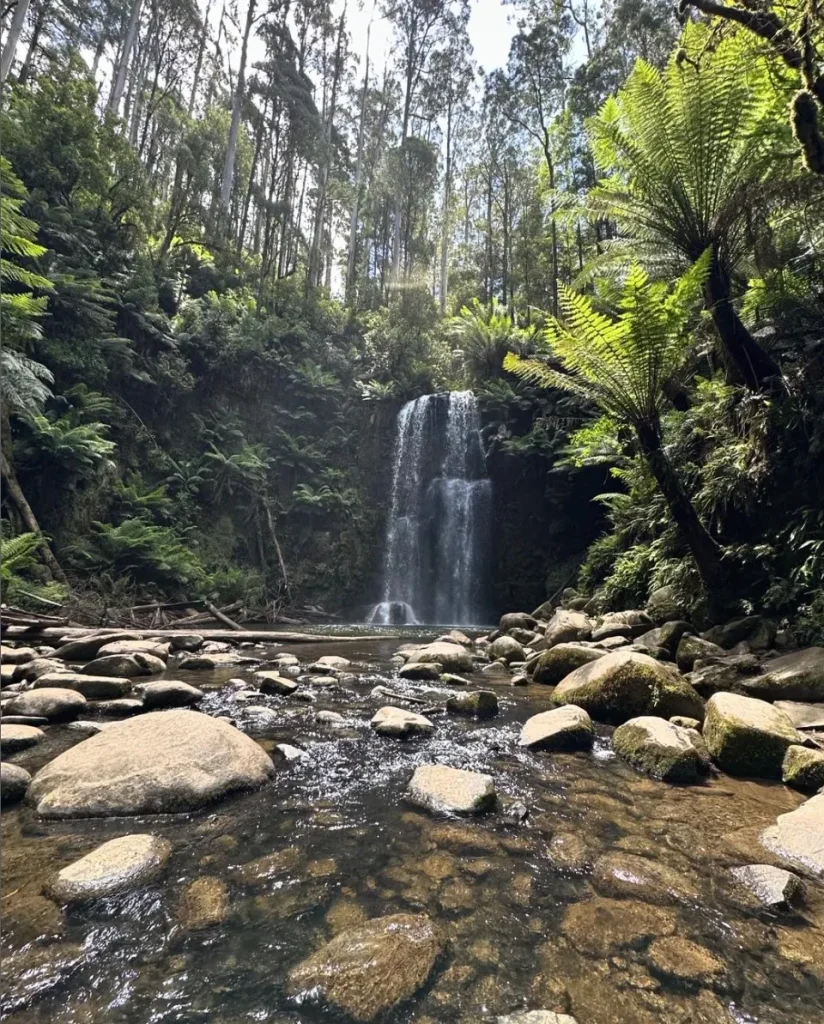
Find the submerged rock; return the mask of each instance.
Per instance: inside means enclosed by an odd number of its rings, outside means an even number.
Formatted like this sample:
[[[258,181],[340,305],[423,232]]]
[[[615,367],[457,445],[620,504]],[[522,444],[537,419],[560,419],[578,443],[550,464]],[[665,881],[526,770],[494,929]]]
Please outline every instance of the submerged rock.
[[[570,611],[563,609],[558,609],[553,615],[546,627],[545,636],[548,648],[560,643],[565,643],[590,639],[594,622],[582,611]]]
[[[435,813],[478,814],[490,809],[495,805],[496,793],[493,780],[490,775],[434,764],[417,767],[406,790],[406,800]]]
[[[812,749],[798,745],[792,745],[787,749],[782,765],[782,781],[786,784],[803,791],[814,792],[821,789],[824,784],[824,750]]]
[[[159,674],[165,671],[166,666],[164,661],[150,654],[139,653],[112,655],[97,658],[80,669],[83,674],[132,678],[149,675]]]
[[[787,715],[766,702],[735,694],[722,692],[713,695],[707,703],[703,734],[710,755],[719,767],[730,774],[768,778],[781,778],[782,763],[788,747],[803,742]]]
[[[254,679],[255,683],[263,694],[289,695],[295,692],[298,688],[298,683],[291,679],[285,678],[275,671],[261,671],[254,674]]]
[[[589,714],[580,707],[569,705],[534,715],[523,725],[518,745],[534,749],[565,751],[591,748],[594,740],[594,728]]]
[[[184,931],[197,931],[213,927],[224,922],[228,916],[229,907],[228,890],[225,882],[213,876],[202,876],[187,885],[182,894],[176,913],[177,922]]]
[[[800,878],[791,872],[768,864],[753,864],[731,869],[730,873],[735,882],[750,892],[763,905],[772,908],[783,908],[803,899],[804,885]]]
[[[422,663],[435,663],[440,665],[445,672],[473,672],[474,665],[471,655],[462,645],[442,642],[436,642],[412,651],[407,664]]]
[[[131,679],[103,676],[88,675],[77,672],[62,671],[47,673],[39,677],[33,684],[33,689],[50,688],[54,687],[75,690],[88,700],[104,700],[121,698],[131,691],[132,687]]]
[[[576,1019],[568,1015],[546,1010],[528,1010],[497,1017],[496,1024],[577,1024]]]
[[[365,1024],[411,997],[425,984],[443,948],[443,942],[432,921],[425,915],[397,914],[370,920],[363,924],[344,931],[289,972],[286,986],[289,996],[320,1002]]]
[[[767,663],[765,674],[746,679],[746,691],[753,696],[770,701],[776,700],[809,702],[824,701],[824,648],[812,647],[779,657]]]
[[[778,816],[776,823],[762,832],[760,839],[762,845],[776,855],[804,872],[812,874],[819,878],[824,878],[824,793],[811,798],[793,811]]]
[[[50,721],[63,721],[70,720],[85,710],[87,703],[85,698],[75,690],[59,687],[46,687],[19,694],[4,709],[7,714],[24,715],[46,718]]]
[[[392,706],[384,706],[377,711],[370,722],[371,727],[378,735],[399,738],[405,738],[416,735],[431,735],[434,731],[434,725],[430,720],[423,716],[405,709]]]
[[[204,695],[203,691],[182,681],[172,680],[164,680],[146,684],[141,688],[143,704],[146,708],[151,710],[165,708],[190,706],[202,699]]]
[[[102,844],[90,853],[59,871],[46,884],[44,893],[57,902],[68,903],[107,897],[144,885],[158,877],[170,857],[172,848],[168,841],[150,834],[134,834],[117,838]]]
[[[42,741],[45,737],[45,733],[40,729],[34,726],[2,723],[0,727],[0,754],[5,757],[31,747]]]
[[[573,643],[560,643],[541,653],[534,664],[532,676],[534,682],[546,685],[557,685],[568,675],[580,667],[605,656],[603,651]]]
[[[709,950],[680,936],[670,936],[655,939],[649,947],[648,955],[652,968],[659,973],[682,981],[694,983],[708,983],[725,972],[725,964]]]
[[[689,878],[660,861],[620,851],[614,851],[601,856],[593,865],[593,884],[602,895],[618,898],[640,899],[655,904],[696,900],[699,893]]]
[[[495,716],[498,711],[498,700],[494,692],[487,690],[475,690],[449,697],[446,703],[446,710],[451,713],[471,716],[480,719],[484,719]]]
[[[199,808],[230,792],[262,785],[274,772],[273,763],[258,744],[230,725],[194,711],[173,710],[146,714],[86,740],[60,755],[37,773],[29,788],[28,798],[44,818],[67,818],[179,812]]]
[[[599,958],[605,958],[622,949],[628,948],[641,948],[654,938],[674,934],[676,926],[676,917],[671,910],[632,900],[616,900],[597,897],[571,905],[565,914],[561,931],[579,952]]]
[[[645,773],[662,781],[677,783],[697,782],[700,773],[704,770],[704,761],[695,743],[695,730],[686,729],[654,716],[643,716],[630,720],[617,728],[613,736],[613,749],[617,755]]]
[[[24,797],[31,778],[30,773],[18,765],[3,761],[0,765],[0,804],[5,807],[20,801]]]

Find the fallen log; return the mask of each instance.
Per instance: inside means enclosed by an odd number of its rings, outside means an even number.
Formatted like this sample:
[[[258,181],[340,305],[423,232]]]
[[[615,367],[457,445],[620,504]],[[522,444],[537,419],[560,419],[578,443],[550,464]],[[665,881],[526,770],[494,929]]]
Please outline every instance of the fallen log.
[[[200,632],[193,630],[182,630],[173,628],[155,629],[134,629],[129,626],[127,631],[139,639],[155,637],[188,636],[204,636],[208,639],[229,642],[243,642],[280,644],[289,643],[367,642],[398,638],[402,634],[358,635],[326,635],[269,630],[263,631],[246,630],[241,634],[233,630],[211,629]],[[25,625],[11,625],[2,629],[6,638],[34,640],[80,639],[97,634],[116,631],[118,627],[110,626],[105,628],[48,626],[43,628]]]
[[[229,627],[235,631],[246,632],[246,628],[234,621],[227,615],[210,602],[206,602],[206,607],[210,614],[216,619]]]

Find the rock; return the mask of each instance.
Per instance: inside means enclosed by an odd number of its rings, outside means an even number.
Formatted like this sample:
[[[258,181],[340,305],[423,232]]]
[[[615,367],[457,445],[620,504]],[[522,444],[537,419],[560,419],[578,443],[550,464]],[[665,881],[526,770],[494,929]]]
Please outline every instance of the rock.
[[[166,708],[190,706],[202,699],[204,695],[203,691],[182,681],[174,680],[164,680],[144,684],[141,688],[143,704],[147,709],[152,710]]]
[[[591,619],[583,612],[558,609],[553,615],[546,627],[545,638],[549,648],[558,644],[590,639],[593,624]]]
[[[67,666],[61,661],[51,658],[37,658],[13,667],[13,681],[33,681],[47,673],[59,673],[68,671]]]
[[[0,803],[4,807],[20,801],[24,797],[31,778],[30,773],[18,765],[3,761],[0,765]],[[3,748],[0,752],[4,757],[7,751]],[[2,726],[0,731],[2,735],[2,730],[10,727]],[[0,745],[3,738],[0,734]]]
[[[701,722],[691,717],[676,715],[669,718],[670,723],[683,729],[700,731],[701,727]]]
[[[534,749],[565,751],[591,748],[594,740],[594,728],[589,714],[581,708],[573,705],[569,705],[534,715],[523,724],[518,745]]]
[[[496,793],[492,776],[436,764],[430,764],[417,767],[406,790],[407,801],[437,813],[476,814],[490,809],[495,805]]]
[[[747,693],[765,700],[775,700],[809,702],[824,701],[824,647],[812,647],[778,657],[768,663],[766,674],[746,680]]]
[[[601,641],[613,637],[623,637],[632,639],[641,635],[649,630],[653,625],[653,621],[644,611],[636,610],[608,613],[593,628],[591,636],[592,641]]]
[[[243,710],[245,715],[248,720],[246,723],[247,731],[252,733],[269,731],[278,727],[280,723],[280,719],[277,713],[270,708],[260,705],[248,705]]]
[[[274,773],[274,765],[259,745],[236,728],[189,709],[147,713],[86,740],[57,757],[35,775],[27,795],[43,818],[68,818],[180,812],[199,808],[230,792],[260,786]]]
[[[511,677],[510,682],[510,686],[526,686],[529,684],[529,680],[524,673],[518,672]]]
[[[782,763],[788,747],[804,741],[787,716],[764,701],[729,693],[717,693],[711,697],[706,707],[703,735],[709,753],[719,767],[730,774],[767,778],[781,778]]]
[[[358,1022],[371,1022],[387,1011],[413,996],[426,982],[443,948],[443,941],[429,918],[424,915],[397,914],[370,920],[356,927],[345,930],[289,972],[286,985],[287,995],[318,1001]]]
[[[725,658],[726,654],[725,650],[718,645],[693,635],[684,635],[678,645],[675,658],[678,668],[683,672],[689,672],[693,670],[696,660],[711,657]]]
[[[509,681],[510,677],[510,673],[506,665],[501,662],[496,661],[484,666],[481,670],[481,673],[488,678],[499,680],[504,680]]]
[[[456,629],[454,629],[447,633],[437,639],[437,642],[441,642],[456,643],[465,646],[471,646],[473,642],[470,637],[461,631]]]
[[[169,637],[169,646],[170,652],[175,653],[183,651],[188,652],[198,651],[204,645],[204,636],[197,634],[184,634],[176,634]]]
[[[104,843],[85,856],[65,867],[47,881],[43,891],[48,897],[59,903],[70,903],[109,897],[148,884],[160,875],[172,852],[172,845],[166,840],[150,834],[133,834],[120,837]]]
[[[599,857],[593,867],[593,885],[603,895],[616,898],[640,899],[650,903],[659,904],[680,901],[694,902],[698,897],[698,891],[689,878],[660,861],[616,850]]]
[[[261,659],[255,656],[245,655],[236,650],[223,652],[188,654],[182,657],[178,664],[178,668],[182,670],[209,670],[234,667],[245,664],[258,664]]]
[[[141,700],[134,698],[123,698],[114,700],[100,701],[96,702],[93,706],[89,707],[89,711],[95,711],[105,715],[117,717],[126,717],[143,712],[145,708]]]
[[[24,725],[7,724],[3,723],[0,727],[0,754],[4,757],[32,747],[45,738],[45,733],[40,729],[32,726]]]
[[[113,655],[146,654],[166,662],[169,655],[170,645],[166,642],[146,640],[121,640],[108,643],[101,647],[96,654],[98,659]]]
[[[201,876],[186,886],[181,897],[176,913],[177,922],[184,931],[198,931],[213,927],[224,922],[228,915],[229,906],[228,889],[224,881],[212,876]]]
[[[275,745],[274,750],[282,760],[289,762],[304,761],[311,759],[308,752],[292,745],[285,743],[279,743]]]
[[[34,689],[49,688],[61,688],[75,690],[88,700],[115,699],[122,697],[132,689],[131,679],[102,676],[91,676],[76,672],[64,671],[62,672],[50,672],[38,677],[32,685]]]
[[[570,906],[563,919],[562,932],[579,952],[604,960],[617,951],[626,948],[643,948],[651,939],[674,934],[676,926],[676,917],[670,910],[634,900],[615,900],[596,897]]]
[[[559,643],[540,654],[534,666],[532,676],[533,682],[548,685],[556,685],[569,674],[584,665],[597,660],[604,656],[604,652],[591,647],[586,647],[572,643]]]
[[[80,733],[86,736],[96,735],[101,732],[106,728],[117,723],[104,723],[91,721],[77,720],[67,724],[66,727],[69,731]]]
[[[408,680],[437,681],[440,679],[442,666],[438,663],[409,663],[400,668],[398,674],[400,678]]]
[[[537,607],[532,613],[531,617],[535,619],[540,625],[541,621],[545,624],[553,615],[555,608],[555,604],[552,600],[547,600]]]
[[[513,628],[507,635],[519,643],[524,648],[528,647],[534,642],[540,641],[545,643],[545,639],[534,631],[517,628]]]
[[[715,626],[701,634],[702,638],[727,649],[733,648],[740,643],[745,642],[752,651],[764,651],[773,647],[777,631],[776,624],[760,615],[752,615],[736,619],[725,624]]]
[[[798,730],[813,729],[824,729],[824,704],[814,704],[786,701],[775,701],[774,706],[788,715],[795,726]]]
[[[749,677],[762,671],[760,664],[754,655],[748,654],[720,658],[699,666],[699,660],[696,661],[696,666],[687,678],[694,687],[703,697],[707,698],[718,692],[736,692],[747,693],[749,688]]]
[[[341,725],[345,723],[345,719],[340,713],[329,710],[321,710],[315,714],[315,720],[317,723],[335,726]]]
[[[32,648],[12,648],[4,645],[0,645],[0,663],[7,665],[15,665],[20,664],[34,660],[37,656],[37,652]]]
[[[804,885],[798,876],[789,871],[768,864],[753,864],[731,869],[730,874],[736,883],[749,891],[762,904],[767,907],[781,909],[801,900],[804,894]]]
[[[486,690],[474,690],[447,698],[446,708],[448,712],[456,714],[467,715],[479,719],[484,719],[492,717],[498,713],[498,701],[494,692]]]
[[[824,785],[824,751],[816,749],[811,749],[798,745],[793,745],[787,748],[782,765],[782,780],[785,784],[806,792],[814,792],[820,790]]]
[[[516,628],[534,631],[538,624],[537,619],[534,615],[521,612],[512,612],[503,615],[500,620],[498,628],[501,633],[506,633],[510,630]]]
[[[643,716],[630,720],[617,728],[613,736],[613,749],[617,755],[645,773],[662,781],[676,783],[695,783],[704,768],[704,764],[690,734],[691,730],[684,729],[661,718],[650,716]]]
[[[529,1011],[522,1011],[497,1017],[496,1024],[577,1024],[576,1019],[568,1015],[546,1010],[533,1010]]]
[[[652,620],[660,625],[673,620],[683,620],[689,618],[688,610],[684,602],[679,599],[674,588],[670,586],[664,586],[653,591],[648,600],[646,611]]]
[[[4,709],[9,714],[29,715],[46,718],[50,721],[64,721],[77,717],[87,706],[86,698],[72,689],[52,687],[47,687],[18,694]]]
[[[94,658],[99,650],[108,643],[126,640],[140,639],[136,633],[123,631],[110,631],[92,635],[84,638],[70,641],[60,646],[55,652],[56,658],[69,662],[84,662]]]
[[[408,663],[433,663],[440,664],[444,672],[472,672],[474,667],[471,655],[463,646],[451,643],[437,642],[416,650],[411,653]]]
[[[684,982],[707,984],[725,972],[725,964],[707,949],[680,936],[670,936],[655,939],[650,946],[648,952],[649,961],[654,971]]]
[[[765,848],[802,871],[824,879],[824,794],[819,794],[809,799],[795,810],[778,816],[776,824],[767,828],[761,833],[760,841]]]
[[[693,688],[671,667],[663,664],[646,655],[633,652],[616,651],[575,670],[558,684],[550,699],[556,705],[575,704],[585,709],[596,720],[618,725],[640,715],[650,714],[668,718],[677,713],[702,720],[704,715],[703,701]]]
[[[503,660],[508,664],[512,662],[524,661],[524,651],[522,645],[516,640],[509,636],[502,636],[491,643],[487,651],[491,660]]]
[[[48,720],[44,718],[36,716],[12,715],[3,714],[2,719],[2,724],[7,725],[19,725],[34,726],[39,728],[48,724]]]
[[[676,620],[650,630],[635,639],[635,645],[645,648],[650,652],[665,651],[670,659],[674,659],[679,643],[684,636],[693,632],[691,625],[684,621]]]
[[[266,694],[289,695],[295,692],[298,688],[298,683],[291,679],[286,678],[273,671],[261,671],[254,674],[254,680],[261,692]]]
[[[416,735],[431,735],[434,731],[434,725],[430,720],[423,716],[405,709],[392,706],[384,706],[377,711],[370,722],[371,727],[378,735],[399,738],[405,738]]]
[[[300,665],[299,658],[295,655],[287,653],[278,653],[272,659],[273,662],[280,666],[292,667]]]
[[[98,658],[84,666],[81,670],[82,674],[133,678],[165,672],[166,664],[161,659],[148,654],[138,653],[129,654],[111,655],[104,657]]]
[[[348,659],[340,656],[328,655],[320,658],[308,668],[310,672],[322,673],[333,673],[338,670],[348,667],[351,663]]]

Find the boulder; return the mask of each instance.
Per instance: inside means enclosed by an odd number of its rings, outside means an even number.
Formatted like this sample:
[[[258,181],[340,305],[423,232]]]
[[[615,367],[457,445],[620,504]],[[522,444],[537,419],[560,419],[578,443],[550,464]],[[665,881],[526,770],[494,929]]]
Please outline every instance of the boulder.
[[[71,640],[57,648],[55,652],[55,657],[67,662],[84,662],[94,658],[99,650],[108,643],[126,640],[140,639],[135,632],[115,631],[109,631],[92,635],[81,639]]]
[[[298,684],[294,680],[283,677],[277,671],[261,671],[254,674],[254,681],[262,693],[266,694],[285,695],[289,695],[295,692],[298,688]]]
[[[620,724],[639,715],[656,715],[665,718],[680,714],[702,720],[704,716],[703,702],[698,694],[672,667],[665,665],[646,655],[633,652],[616,651],[577,669],[560,682],[549,699],[556,705],[575,704],[585,709],[594,719],[612,724]]]
[[[824,787],[824,751],[817,749],[812,749],[798,745],[791,745],[787,750],[782,763],[782,780],[785,784],[806,792],[815,792]]]
[[[34,660],[37,656],[37,652],[32,648],[14,648],[3,645],[0,645],[0,663],[7,665],[15,665],[20,664]]]
[[[507,633],[508,631],[516,628],[534,631],[538,624],[536,616],[521,612],[511,612],[503,615],[500,620],[498,628],[501,633]]]
[[[600,641],[614,637],[621,637],[633,639],[647,632],[654,624],[652,620],[644,611],[636,610],[607,613],[593,628],[591,637],[592,641]]]
[[[198,931],[213,927],[224,922],[228,915],[229,909],[228,888],[225,882],[213,876],[202,876],[187,885],[182,894],[175,915],[179,925],[185,932]]]
[[[477,814],[493,808],[496,800],[496,793],[492,777],[486,774],[454,768],[437,764],[416,767],[405,794],[408,801],[435,813]]]
[[[13,666],[13,681],[33,681],[45,674],[68,671],[67,667],[63,662],[53,658],[39,658]]]
[[[517,628],[513,628],[507,635],[518,642],[521,646],[525,648],[536,642],[545,642],[545,638],[541,635],[531,630]]]
[[[442,666],[438,663],[411,663],[403,666],[399,669],[398,674],[400,678],[408,680],[437,681],[440,679]]]
[[[204,636],[197,634],[182,633],[173,635],[169,637],[169,646],[170,652],[175,653],[183,651],[188,652],[193,652],[199,650],[202,646],[204,642]]]
[[[473,641],[468,635],[459,630],[455,629],[436,639],[440,642],[456,643],[467,647],[472,645]]]
[[[144,654],[152,656],[164,661],[168,659],[170,648],[169,642],[145,640],[122,640],[108,643],[101,647],[97,653],[97,659],[112,655],[135,654]]]
[[[343,931],[289,972],[286,984],[287,995],[305,1000],[317,1001],[355,1021],[367,1024],[411,997],[426,983],[444,946],[443,941],[431,920],[425,915],[396,914],[371,920]]]
[[[816,704],[788,701],[775,701],[774,706],[787,714],[797,729],[802,730],[811,729],[824,730],[824,704]]]
[[[691,877],[668,865],[665,861],[618,850],[613,850],[600,856],[593,865],[592,881],[597,891],[604,896],[621,899],[636,899],[659,905],[676,902],[696,902],[700,894]]]
[[[298,666],[300,662],[297,656],[293,654],[283,652],[278,654],[276,654],[271,661],[281,667],[291,667]]]
[[[752,651],[766,651],[774,646],[777,630],[776,624],[760,615],[752,615],[733,620],[724,624],[715,626],[701,634],[702,638],[729,650],[744,641]]]
[[[102,714],[114,717],[127,717],[141,713],[146,710],[141,700],[134,698],[121,698],[121,699],[98,701],[89,707],[87,711],[93,711]]]
[[[32,690],[20,694],[10,701],[5,710],[7,714],[26,715],[46,718],[50,721],[63,721],[73,719],[85,709],[87,704],[85,697],[71,688],[46,687]]]
[[[321,673],[333,673],[339,670],[347,668],[352,663],[342,656],[328,655],[320,658],[308,668],[310,672]]]
[[[576,1019],[568,1015],[546,1010],[528,1010],[497,1017],[496,1024],[577,1024]]]
[[[675,658],[679,669],[683,672],[688,672],[692,671],[697,660],[711,658],[725,658],[727,652],[720,646],[694,635],[683,635],[678,645]]]
[[[748,891],[761,904],[769,908],[782,909],[803,899],[804,885],[800,878],[792,872],[768,864],[752,864],[731,869],[730,873],[735,883]]]
[[[760,838],[762,845],[768,850],[797,868],[820,879],[824,878],[824,793],[811,798],[794,810],[778,816],[776,823],[762,832]]]
[[[286,743],[279,743],[275,745],[274,750],[281,760],[288,762],[297,762],[310,760],[310,756],[307,751]]]
[[[472,672],[474,667],[471,655],[462,645],[443,642],[435,642],[412,652],[409,659],[408,663],[434,663],[439,664],[444,672]]]
[[[534,749],[565,751],[591,748],[594,740],[594,728],[589,715],[581,708],[573,705],[569,705],[534,715],[523,724],[518,745]]]
[[[130,679],[104,676],[91,676],[76,672],[63,671],[46,673],[33,682],[33,689],[46,688],[62,688],[74,690],[88,700],[104,700],[121,698],[132,690],[132,683]]]
[[[812,647],[778,657],[767,664],[765,674],[748,679],[746,683],[747,692],[762,699],[771,701],[778,700],[809,702],[824,701],[824,647]]]
[[[679,783],[689,783],[696,782],[705,765],[693,738],[695,731],[686,729],[654,716],[642,716],[630,720],[617,728],[613,736],[613,749],[616,755],[652,777],[666,782]]]
[[[233,668],[238,665],[249,664],[259,664],[261,659],[256,656],[244,654],[236,650],[226,652],[201,652],[194,654],[187,654],[181,657],[177,667],[182,670],[210,670],[226,668]]]
[[[681,620],[675,620],[645,632],[635,639],[635,644],[650,650],[665,650],[670,657],[674,659],[679,643],[684,636],[693,631],[689,623]]]
[[[18,765],[3,761],[0,765],[0,805],[6,807],[23,799],[31,779],[30,773]]]
[[[120,837],[104,843],[85,856],[63,868],[48,880],[44,888],[45,894],[58,903],[72,903],[108,897],[148,884],[161,874],[172,852],[171,844],[166,840],[150,834],[133,834]]]
[[[678,726],[684,729],[691,730],[700,731],[701,727],[701,722],[696,719],[685,716],[678,715],[674,716],[671,716],[669,720],[671,724]]]
[[[451,673],[443,673],[440,677],[440,682],[447,686],[469,686],[470,684],[469,680],[461,676]]]
[[[597,660],[604,656],[604,652],[591,647],[586,647],[573,643],[560,643],[542,652],[538,657],[534,665],[532,677],[534,682],[546,685],[556,685],[569,674],[584,665]]]
[[[653,591],[648,600],[646,607],[646,612],[653,621],[659,625],[674,620],[684,620],[689,618],[689,612],[685,603],[678,597],[674,587],[670,586],[664,586]]]
[[[583,611],[571,611],[564,609],[558,609],[553,615],[546,627],[545,636],[549,648],[557,644],[590,639],[593,625],[592,620]]]
[[[84,666],[81,670],[83,674],[132,678],[161,673],[165,670],[166,666],[164,661],[152,655],[140,653],[110,655],[98,658]]]
[[[384,706],[377,711],[370,722],[371,727],[378,735],[399,738],[405,738],[416,735],[431,735],[434,731],[434,725],[430,720],[423,716],[405,709],[392,706]]]
[[[687,677],[690,682],[703,697],[708,698],[718,692],[734,692],[747,693],[750,686],[749,678],[762,670],[756,656],[749,654],[731,656],[717,659],[697,667],[700,661],[696,661],[696,667]]]
[[[474,690],[449,697],[446,704],[447,711],[451,713],[470,716],[479,719],[485,719],[495,716],[498,711],[498,700],[494,692],[487,690]]]
[[[728,774],[781,779],[782,763],[789,746],[804,742],[787,715],[766,702],[749,697],[724,692],[714,694],[707,703],[703,731],[703,736],[710,754],[717,765]]]
[[[204,695],[203,691],[185,682],[174,680],[163,680],[145,684],[141,687],[142,699],[144,707],[149,710],[189,706],[201,700]]]
[[[503,660],[508,664],[514,662],[524,661],[524,650],[521,644],[516,640],[509,636],[501,636],[490,644],[487,653],[491,660]]]
[[[181,812],[203,807],[229,792],[261,786],[275,772],[272,762],[259,745],[231,725],[191,710],[175,710],[148,713],[82,742],[57,757],[36,774],[29,789],[28,798],[44,818],[69,818]]]
[[[33,746],[45,739],[45,734],[41,729],[29,725],[9,724],[1,723],[0,728],[0,755],[6,757]]]
[[[510,677],[510,671],[504,663],[497,661],[481,667],[481,673],[487,678],[494,680],[509,681]]]

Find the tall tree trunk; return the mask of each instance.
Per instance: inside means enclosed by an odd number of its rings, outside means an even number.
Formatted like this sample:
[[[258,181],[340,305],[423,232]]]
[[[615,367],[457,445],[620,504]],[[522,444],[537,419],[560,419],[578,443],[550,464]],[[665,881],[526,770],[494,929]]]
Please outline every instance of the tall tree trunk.
[[[448,260],[450,229],[450,214],[452,175],[452,132],[453,110],[453,92],[450,86],[447,107],[445,147],[445,164],[440,264],[440,307],[442,315],[446,314],[448,285]]]
[[[751,391],[762,391],[769,378],[777,377],[781,374],[778,365],[758,344],[740,319],[732,304],[730,276],[728,271],[716,254],[712,260],[709,275],[704,289],[706,303],[721,341],[726,360],[732,373]]]
[[[25,22],[29,7],[30,0],[17,0],[0,58],[0,84],[4,83],[8,77],[14,58],[16,50]]]
[[[143,0],[133,0],[125,38],[114,74],[113,82],[107,108],[116,114],[119,110],[125,89],[129,65],[133,48],[138,32]]]
[[[219,214],[224,233],[227,227],[237,151],[237,143],[245,94],[247,57],[249,40],[253,23],[256,0],[249,0],[242,44],[238,77],[233,98],[231,123],[221,186]]]
[[[196,100],[208,34],[208,27],[209,17],[212,5],[212,0],[208,0],[204,15],[203,28],[199,41],[198,52],[193,77],[192,86],[187,109],[188,117],[192,116]]]
[[[29,46],[18,76],[18,84],[25,85],[28,81],[32,72],[34,60],[50,6],[50,0],[43,0],[38,6]]]
[[[355,272],[357,245],[357,229],[359,210],[361,185],[363,174],[363,154],[370,61],[371,18],[367,29],[364,78],[361,96],[353,201],[350,216],[347,268],[345,291],[345,300],[348,305],[352,305],[354,300]]]
[[[559,310],[558,301],[558,247],[557,226],[555,214],[555,198],[553,194],[550,206],[551,232],[552,276],[551,285],[552,307],[553,316],[557,318]],[[543,149],[548,171],[548,180],[549,188],[554,191],[555,185],[555,171],[554,162],[549,145],[548,132],[545,128],[544,133]]]
[[[7,458],[5,452],[0,451],[0,470],[7,495],[19,514],[28,531],[37,536],[44,562],[55,580],[66,585],[68,584],[66,576],[50,547],[24,494],[17,480],[13,467]]]

